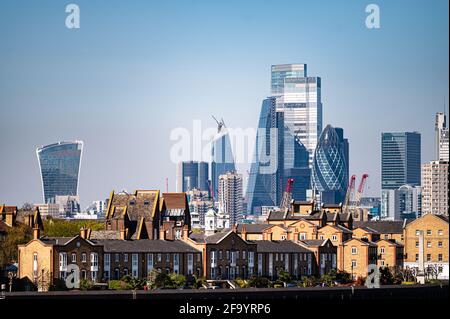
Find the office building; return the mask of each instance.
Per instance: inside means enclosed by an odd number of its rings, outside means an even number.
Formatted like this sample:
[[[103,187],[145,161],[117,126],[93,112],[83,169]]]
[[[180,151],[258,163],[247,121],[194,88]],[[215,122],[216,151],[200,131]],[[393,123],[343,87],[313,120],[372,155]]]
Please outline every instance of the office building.
[[[211,164],[210,168],[211,172],[212,194],[211,194],[214,199],[217,198],[219,181],[219,176],[228,172],[232,172],[236,170],[232,148],[229,133],[227,129],[223,120],[217,122],[218,127],[216,133],[213,138],[211,142]]]
[[[380,218],[383,220],[395,220],[414,219],[421,216],[422,210],[422,190],[420,186],[403,185],[398,190],[382,190],[381,214]]]
[[[219,209],[219,214],[229,215],[230,222],[231,226],[240,222],[243,216],[242,206],[243,204],[243,195],[242,184],[243,182],[242,175],[234,172],[229,172],[219,176],[219,189],[218,193]]]
[[[76,141],[74,142],[61,142],[37,148],[36,152],[38,159],[40,169],[42,184],[44,203],[48,203],[58,195],[65,195],[78,196],[80,165],[82,155],[83,145],[83,141]]]
[[[344,139],[342,129],[336,130],[331,125],[327,125],[321,135],[315,151],[312,173],[312,181],[314,189],[320,193],[321,203],[330,204],[334,204],[343,203],[347,189],[348,183],[348,171],[349,173],[348,152],[349,148],[347,139]]]
[[[449,161],[449,129],[446,122],[446,115],[440,112],[436,114],[435,127],[435,148],[436,152],[435,156],[435,160],[444,161]]]
[[[449,162],[443,161],[432,161],[422,165],[422,214],[429,214],[448,215],[449,211],[449,206],[448,202],[449,198]]]
[[[208,169],[209,171],[208,163],[204,162],[190,161],[186,161],[177,164],[176,183],[176,192],[186,192],[193,189],[198,189],[202,191],[208,191],[209,187],[208,182],[209,174]]]
[[[188,200],[191,217],[191,224],[192,228],[204,228],[205,224],[205,214],[209,209],[213,208],[214,204],[210,196],[208,191],[202,191],[198,189],[193,189],[186,192]]]
[[[406,184],[413,186],[420,186],[421,180],[420,182],[421,150],[421,137],[419,132],[400,132],[398,133],[382,133],[381,140],[381,169],[382,173],[381,180],[381,188],[395,190]]]

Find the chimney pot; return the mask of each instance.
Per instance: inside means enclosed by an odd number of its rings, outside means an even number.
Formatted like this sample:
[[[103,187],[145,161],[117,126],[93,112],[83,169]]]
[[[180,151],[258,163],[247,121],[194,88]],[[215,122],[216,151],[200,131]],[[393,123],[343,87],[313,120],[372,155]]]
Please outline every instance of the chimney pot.
[[[40,237],[40,230],[38,226],[39,225],[35,225],[33,229],[33,238],[35,239],[39,239]]]

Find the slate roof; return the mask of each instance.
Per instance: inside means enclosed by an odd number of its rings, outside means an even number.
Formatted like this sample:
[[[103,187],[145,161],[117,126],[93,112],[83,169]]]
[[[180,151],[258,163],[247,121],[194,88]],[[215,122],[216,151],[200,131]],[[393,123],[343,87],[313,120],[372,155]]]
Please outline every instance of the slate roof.
[[[325,240],[301,240],[301,242],[302,242],[309,246],[320,246],[325,242],[327,241]]]
[[[153,216],[155,210],[155,206],[159,198],[159,191],[155,190],[139,190],[132,194],[124,193],[120,193],[114,194],[112,199],[111,206],[111,211],[116,206],[116,210],[112,212],[112,216],[107,216],[110,218],[120,218],[121,215],[123,215],[125,207],[127,207],[127,213],[131,221],[139,221],[142,217],[146,218],[150,220]]]
[[[275,241],[262,240],[260,241],[255,241],[252,243],[256,243],[258,252],[262,252],[289,253],[302,253],[311,252],[310,250],[289,240]]]
[[[93,241],[98,244],[103,245],[105,252],[109,252],[113,253],[118,252],[133,252],[137,253],[142,252],[181,253],[185,252],[196,253],[200,251],[181,241],[177,240],[173,241],[157,240],[152,240],[143,239],[134,241],[130,240],[99,240]]]
[[[116,239],[120,239],[120,230],[101,230],[97,231],[91,231],[90,239],[94,240],[97,239],[99,240],[104,239],[109,239],[113,240]]]
[[[353,224],[353,228],[363,227],[367,227],[376,231],[383,234],[391,234],[395,233],[397,234],[401,234],[403,233],[403,229],[404,221],[365,221],[361,222],[356,220]]]
[[[167,209],[186,209],[187,207],[187,201],[186,194],[181,192],[182,193],[178,192],[179,193],[164,193],[162,194],[162,198]]]
[[[74,238],[75,237],[41,237],[39,240],[45,244],[52,245],[64,245]]]
[[[265,230],[273,226],[274,225],[266,224],[245,224],[245,229],[247,233],[261,233]],[[239,224],[238,223],[237,228],[238,233],[241,233],[243,228],[244,224]]]

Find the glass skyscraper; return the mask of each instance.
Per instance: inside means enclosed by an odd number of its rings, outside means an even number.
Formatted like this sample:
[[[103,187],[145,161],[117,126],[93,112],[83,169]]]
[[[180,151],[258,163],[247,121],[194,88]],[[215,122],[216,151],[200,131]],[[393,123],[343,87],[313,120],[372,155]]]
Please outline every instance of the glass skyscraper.
[[[307,64],[283,64],[271,66],[271,96],[263,101],[259,120],[255,151],[246,192],[247,212],[254,214],[259,214],[262,206],[276,206],[280,204],[284,189],[289,178],[294,178],[292,194],[296,200],[306,200],[306,191],[311,188],[311,171],[313,156],[322,127],[321,79],[317,77],[307,77]]]
[[[246,196],[247,198],[247,211],[252,214],[261,214],[261,206],[277,206],[281,201],[286,183],[289,178],[294,178],[294,183],[292,191],[294,199],[301,200],[306,200],[306,190],[310,188],[310,169],[308,165],[309,154],[305,147],[284,122],[285,117],[284,110],[276,108],[276,97],[269,97],[263,101],[259,121],[255,147],[254,157],[252,162]]]
[[[236,170],[234,160],[229,134],[227,129],[223,121],[218,122],[218,128],[217,132],[213,138],[211,142],[211,180],[214,196],[217,197],[218,191],[219,176],[224,174],[228,172],[233,172]]]
[[[176,189],[177,192],[187,192],[194,189],[194,188],[203,191],[209,191],[208,178],[209,174],[208,169],[209,171],[208,163],[206,162],[188,161],[178,163],[177,168],[177,172],[176,176],[177,180]]]
[[[56,195],[65,195],[78,196],[78,191],[80,164],[82,155],[83,145],[83,141],[75,141],[73,142],[61,142],[37,148],[36,152],[38,159],[41,175],[44,202],[48,203],[53,201]]]
[[[327,125],[321,135],[315,151],[312,176],[313,188],[320,192],[321,202],[328,204],[335,204],[343,202],[344,200],[348,185],[349,160],[348,157],[348,140],[343,137],[343,130],[339,128],[335,129],[331,125]]]
[[[382,174],[381,178],[381,189],[397,189],[406,184],[413,186],[420,186],[421,180],[421,135],[417,132],[400,132],[396,133],[382,133],[381,140],[381,166]]]
[[[277,97],[277,110],[282,110],[284,113],[284,124],[291,130],[293,134],[305,147],[309,154],[309,166],[312,167],[313,156],[317,143],[319,137],[322,131],[322,113],[321,90],[321,77],[307,77],[307,64],[283,64],[281,65],[273,65],[271,68],[271,95]]]

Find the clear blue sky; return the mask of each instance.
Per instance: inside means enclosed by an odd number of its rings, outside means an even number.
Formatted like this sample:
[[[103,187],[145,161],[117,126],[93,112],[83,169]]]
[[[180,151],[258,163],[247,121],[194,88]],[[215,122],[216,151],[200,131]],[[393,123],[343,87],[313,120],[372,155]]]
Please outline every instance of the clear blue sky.
[[[378,195],[380,186],[380,135],[382,131],[416,130],[422,133],[422,162],[433,159],[434,114],[444,109],[444,97],[448,102],[449,66],[448,1],[229,1],[49,1],[0,1],[0,202],[21,205],[24,201],[42,202],[41,186],[35,147],[63,140],[82,139],[85,143],[79,192],[84,206],[96,199],[106,198],[112,189],[165,188],[165,178],[169,176],[170,190],[175,187],[175,168],[168,155],[173,144],[169,139],[171,130],[176,127],[191,128],[193,119],[203,120],[204,126],[212,126],[211,114],[224,118],[228,126],[245,128],[257,125],[261,102],[269,93],[271,63],[307,63],[309,74],[321,76],[325,124],[343,127],[350,143],[351,173],[370,173],[368,195]],[[81,29],[71,31],[65,27],[65,6],[70,2],[78,4],[81,10]],[[365,6],[370,3],[379,4],[381,11],[381,29],[370,30],[365,27]]]

